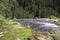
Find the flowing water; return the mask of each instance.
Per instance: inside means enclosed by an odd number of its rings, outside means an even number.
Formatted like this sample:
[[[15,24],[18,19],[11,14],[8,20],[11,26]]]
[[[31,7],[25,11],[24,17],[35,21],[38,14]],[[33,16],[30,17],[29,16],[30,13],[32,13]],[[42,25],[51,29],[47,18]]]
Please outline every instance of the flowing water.
[[[20,23],[21,24],[27,26],[29,25],[31,29],[38,32],[39,30],[39,33],[49,34],[52,33],[56,33],[54,32],[60,29],[58,29],[58,25],[56,25],[54,21],[51,21],[47,20],[49,21],[43,20],[26,20],[22,21],[23,20],[19,21]]]

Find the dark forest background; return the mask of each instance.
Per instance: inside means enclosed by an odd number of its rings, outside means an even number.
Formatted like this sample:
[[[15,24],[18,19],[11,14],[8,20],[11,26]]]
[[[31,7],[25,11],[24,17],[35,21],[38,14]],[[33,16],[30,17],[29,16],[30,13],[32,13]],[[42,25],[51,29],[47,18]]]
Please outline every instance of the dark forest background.
[[[52,16],[53,17],[55,17],[60,18],[60,0],[0,0],[0,14],[7,18],[15,18],[13,17],[18,18],[48,18]]]

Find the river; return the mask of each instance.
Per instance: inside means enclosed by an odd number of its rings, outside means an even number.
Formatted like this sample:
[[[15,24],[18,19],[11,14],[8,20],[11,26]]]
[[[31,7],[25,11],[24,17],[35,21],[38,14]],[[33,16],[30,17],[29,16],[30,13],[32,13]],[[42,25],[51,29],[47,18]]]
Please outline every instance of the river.
[[[26,26],[30,25],[28,26],[33,30],[38,32],[39,30],[39,33],[50,34],[54,33],[59,30],[58,27],[60,26],[56,25],[56,22],[52,20],[50,20],[44,19],[46,20],[42,19],[41,20],[39,19],[35,19],[37,20],[33,19],[29,20],[30,19],[21,19],[23,20],[18,20],[19,23],[25,26]]]

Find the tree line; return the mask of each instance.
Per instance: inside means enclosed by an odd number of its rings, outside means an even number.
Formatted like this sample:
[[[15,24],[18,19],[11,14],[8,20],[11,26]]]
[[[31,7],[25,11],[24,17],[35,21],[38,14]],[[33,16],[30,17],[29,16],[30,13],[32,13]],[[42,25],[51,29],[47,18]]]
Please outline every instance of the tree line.
[[[18,18],[47,18],[51,16],[54,16],[59,18],[60,16],[59,17],[60,13],[60,0],[0,0],[0,14],[7,18],[15,18],[13,17]]]

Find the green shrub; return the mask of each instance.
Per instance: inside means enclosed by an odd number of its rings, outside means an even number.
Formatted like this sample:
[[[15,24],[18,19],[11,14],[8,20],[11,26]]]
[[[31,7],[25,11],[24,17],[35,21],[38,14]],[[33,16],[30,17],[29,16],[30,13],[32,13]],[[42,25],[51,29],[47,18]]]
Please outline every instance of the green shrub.
[[[50,19],[56,19],[57,17],[53,15],[49,16]]]
[[[23,39],[27,38],[32,35],[30,28],[27,28],[21,25],[17,22],[13,20],[9,20],[4,18],[5,17],[0,16],[0,40],[19,40],[17,39],[21,40],[25,40]]]

